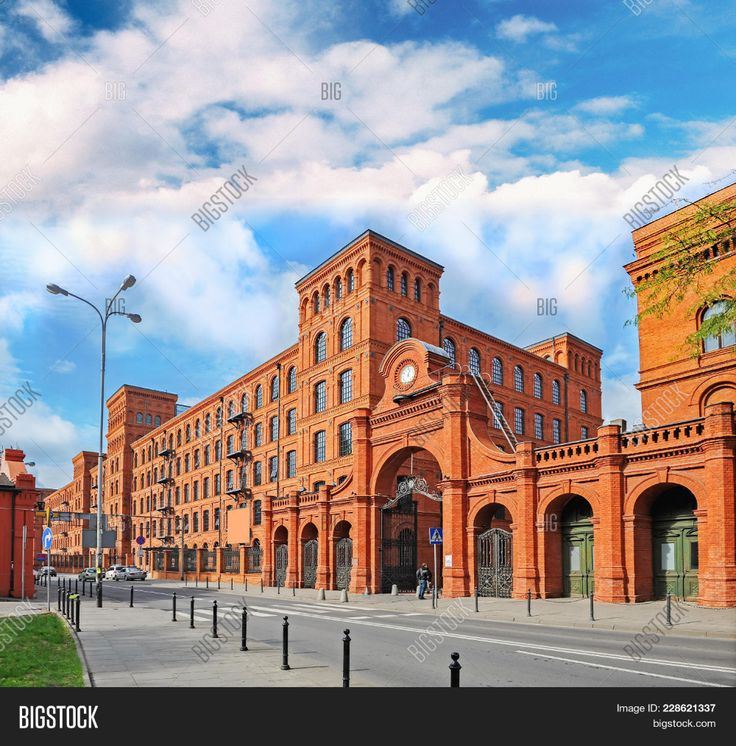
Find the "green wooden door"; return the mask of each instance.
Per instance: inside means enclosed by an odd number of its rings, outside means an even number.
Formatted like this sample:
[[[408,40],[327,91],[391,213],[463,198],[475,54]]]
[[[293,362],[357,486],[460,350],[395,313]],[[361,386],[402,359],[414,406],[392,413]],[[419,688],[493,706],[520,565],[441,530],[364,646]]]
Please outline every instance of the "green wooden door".
[[[576,495],[570,500],[562,514],[560,526],[562,541],[563,595],[570,597],[588,596],[594,592],[594,540],[591,505],[583,498]]]
[[[669,517],[653,521],[654,595],[658,598],[664,598],[668,591],[677,598],[688,600],[696,600],[698,595],[698,542],[697,519],[690,513],[676,517]]]

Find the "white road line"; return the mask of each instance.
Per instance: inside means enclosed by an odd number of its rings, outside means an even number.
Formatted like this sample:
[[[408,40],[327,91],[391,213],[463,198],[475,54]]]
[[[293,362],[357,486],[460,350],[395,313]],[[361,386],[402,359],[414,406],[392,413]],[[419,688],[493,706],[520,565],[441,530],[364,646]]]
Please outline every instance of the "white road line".
[[[351,617],[347,617],[346,619],[353,621],[358,620],[368,619],[372,617],[369,616],[355,616]]]
[[[411,627],[374,621],[356,620],[356,624],[366,626],[409,632],[413,634],[424,634],[454,639],[465,640],[504,646],[562,653],[569,653],[592,657],[598,657],[619,660],[630,660],[627,656],[611,653],[606,653],[579,649],[545,645],[538,643],[528,643],[474,635],[467,635],[454,632],[439,631],[430,626],[423,628]],[[720,673],[735,674],[736,669],[728,667],[714,666],[703,664],[679,662],[660,659],[643,659],[635,662],[650,665],[658,665]],[[346,617],[333,617],[312,615],[304,611],[291,610],[292,616],[304,616],[316,619],[340,622],[344,622]],[[272,607],[256,606],[261,610],[282,613],[290,611]]]
[[[528,651],[517,650],[516,652],[520,654],[578,664],[585,666],[622,672],[664,679],[705,686],[728,688],[728,685],[684,678],[654,673],[646,671],[610,666],[594,662],[584,661]]]
[[[377,614],[373,616],[375,617],[373,618],[386,618],[395,617],[398,615],[396,614]]]

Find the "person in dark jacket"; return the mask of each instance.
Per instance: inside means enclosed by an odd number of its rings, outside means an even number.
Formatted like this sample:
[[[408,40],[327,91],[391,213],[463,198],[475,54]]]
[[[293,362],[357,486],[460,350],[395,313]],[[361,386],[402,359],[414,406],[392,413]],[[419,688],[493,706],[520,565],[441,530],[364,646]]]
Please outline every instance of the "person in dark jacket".
[[[418,598],[423,600],[429,583],[432,578],[432,574],[425,562],[417,571],[416,576],[419,589]]]

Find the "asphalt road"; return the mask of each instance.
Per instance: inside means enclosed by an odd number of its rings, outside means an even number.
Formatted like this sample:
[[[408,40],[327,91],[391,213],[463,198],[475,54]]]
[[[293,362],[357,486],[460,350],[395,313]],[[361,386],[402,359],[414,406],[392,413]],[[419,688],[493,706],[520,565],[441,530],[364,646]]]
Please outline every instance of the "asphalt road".
[[[290,652],[311,658],[316,666],[328,666],[335,671],[337,686],[342,672],[343,631],[349,627],[351,639],[351,671],[365,684],[379,686],[448,686],[450,654],[456,651],[460,654],[461,686],[523,687],[536,686],[631,687],[736,686],[736,641],[666,635],[641,659],[635,660],[627,652],[633,634],[596,629],[547,627],[514,623],[482,621],[458,612],[447,626],[436,626],[438,618],[428,603],[427,613],[399,612],[356,605],[294,598],[286,590],[278,597],[272,591],[243,594],[150,581],[134,583],[136,607],[146,606],[153,613],[171,614],[171,593],[176,590],[180,619],[188,615],[190,597],[194,594],[197,606],[196,625],[204,629],[210,624],[212,600],[216,598],[222,613],[245,597],[249,613],[249,639],[280,647],[283,615],[289,615]],[[131,583],[105,581],[104,594],[106,601],[128,602]]]

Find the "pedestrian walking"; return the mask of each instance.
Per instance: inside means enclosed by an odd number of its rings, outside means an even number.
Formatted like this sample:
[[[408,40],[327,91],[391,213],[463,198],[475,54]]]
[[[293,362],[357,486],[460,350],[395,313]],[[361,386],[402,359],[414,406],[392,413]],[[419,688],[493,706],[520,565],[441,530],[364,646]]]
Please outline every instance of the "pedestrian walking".
[[[432,574],[426,563],[423,563],[416,573],[419,593],[418,594],[419,599],[423,600],[426,592],[432,579]]]

